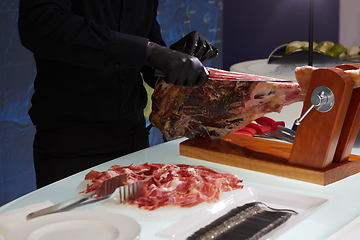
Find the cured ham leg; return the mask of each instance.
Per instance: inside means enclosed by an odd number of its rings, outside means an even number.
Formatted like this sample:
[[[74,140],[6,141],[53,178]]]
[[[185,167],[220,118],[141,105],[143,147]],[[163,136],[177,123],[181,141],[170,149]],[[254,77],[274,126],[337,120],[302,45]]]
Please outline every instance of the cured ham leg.
[[[270,112],[280,112],[284,106],[297,102],[303,101],[305,96],[301,91],[298,83],[290,81],[255,75],[232,72],[210,68],[210,79],[201,87],[183,87],[167,84],[161,77],[158,81],[152,96],[152,112],[150,116],[151,123],[162,131],[168,138],[184,137],[191,138],[203,135],[198,127],[204,125],[209,133],[212,139],[219,139],[245,126],[254,120]]]

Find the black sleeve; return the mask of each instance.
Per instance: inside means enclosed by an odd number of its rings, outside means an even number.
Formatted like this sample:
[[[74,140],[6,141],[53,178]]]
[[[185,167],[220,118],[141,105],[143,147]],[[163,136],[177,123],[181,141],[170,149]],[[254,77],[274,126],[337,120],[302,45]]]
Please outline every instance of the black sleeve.
[[[159,24],[156,19],[156,14],[154,14],[155,18],[154,20],[153,18],[153,24],[150,32],[149,39],[151,41],[163,46],[167,46],[166,45],[161,35],[161,29]],[[150,87],[155,88],[156,80],[157,82],[158,77],[154,76],[154,69],[153,69],[150,67],[145,65],[141,70],[142,73],[145,81]],[[156,6],[155,7],[156,12],[158,8],[158,1],[155,1]]]
[[[18,27],[21,43],[36,55],[49,59],[70,62],[76,64],[94,66],[99,65],[116,64],[122,66],[141,67],[144,62],[146,54],[147,38],[139,37],[114,31],[108,28],[97,25],[93,22],[71,12],[72,5],[70,0],[20,0],[19,11]]]

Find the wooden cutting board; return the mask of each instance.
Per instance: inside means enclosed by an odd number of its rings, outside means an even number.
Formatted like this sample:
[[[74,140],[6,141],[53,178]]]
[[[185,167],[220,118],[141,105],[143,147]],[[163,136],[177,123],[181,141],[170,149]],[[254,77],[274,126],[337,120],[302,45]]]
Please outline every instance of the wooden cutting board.
[[[316,184],[323,185],[327,185],[335,182],[360,172],[360,156],[354,155],[350,155],[349,160],[341,163],[334,162],[324,169],[317,169],[291,164],[288,162],[289,160],[292,144],[263,139],[255,138],[234,134],[230,134],[221,140],[215,141],[210,141],[199,138],[190,139],[180,143],[180,155],[222,164],[274,175]]]

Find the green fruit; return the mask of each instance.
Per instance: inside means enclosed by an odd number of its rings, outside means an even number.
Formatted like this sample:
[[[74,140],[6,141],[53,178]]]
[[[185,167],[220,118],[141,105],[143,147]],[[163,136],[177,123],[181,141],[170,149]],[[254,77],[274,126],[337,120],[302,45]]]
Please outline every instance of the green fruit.
[[[290,43],[286,46],[289,47],[293,47],[302,48],[304,44],[302,43],[304,42],[298,41],[294,41]]]
[[[313,51],[317,46],[318,44],[315,42],[313,42]]]
[[[349,56],[355,55],[359,55],[360,51],[360,47],[358,46],[353,46],[349,51]]]
[[[285,51],[285,55],[288,54],[293,53],[299,51],[303,50],[302,49],[295,46],[289,46],[291,47],[287,47]]]
[[[335,45],[331,48],[327,50],[326,49],[326,54],[327,54],[333,57],[338,58],[341,56],[341,58],[347,57],[348,49],[346,48],[341,44],[337,44]]]
[[[286,46],[285,55],[288,54],[295,52],[304,50],[308,50],[309,46],[309,43],[306,41],[294,41],[290,43]],[[313,42],[313,48],[314,50],[317,45],[316,42]]]
[[[339,54],[338,58],[340,59],[344,59],[348,57],[348,54],[344,52],[343,52]]]
[[[331,48],[335,45],[333,42],[328,41],[324,41],[318,44],[317,45],[315,48],[316,51],[324,53],[327,52],[325,51]]]
[[[309,48],[309,42],[305,41],[303,41],[302,44],[303,45],[302,48],[304,50],[308,50]],[[316,42],[313,42],[313,50],[316,48],[317,44]]]
[[[309,47],[309,42],[305,41],[300,42],[302,43],[302,48],[303,50],[307,50]]]
[[[289,43],[286,48],[285,51],[285,55],[288,54],[298,51],[300,51],[303,45],[302,44],[300,41],[294,41],[290,43]]]

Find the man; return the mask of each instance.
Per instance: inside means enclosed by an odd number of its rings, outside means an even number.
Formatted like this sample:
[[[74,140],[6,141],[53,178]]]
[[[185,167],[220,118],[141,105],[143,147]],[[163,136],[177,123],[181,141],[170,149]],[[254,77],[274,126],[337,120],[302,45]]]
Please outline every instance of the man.
[[[157,79],[154,75],[154,69],[158,69],[166,74],[166,82],[186,86],[200,86],[208,79],[208,72],[198,58],[203,61],[216,57],[217,51],[203,36],[193,31],[171,47],[177,51],[166,48],[160,33],[160,27],[156,20],[158,0],[103,0],[99,1],[79,0],[20,0],[18,26],[21,41],[24,46],[34,53],[37,70],[37,74],[34,84],[35,91],[32,100],[32,108],[28,111],[32,121],[36,127],[36,133],[33,145],[37,184],[39,188],[75,173],[123,155],[148,147],[148,132],[146,131],[143,110],[146,104],[146,92],[142,83],[142,77],[153,88]]]

